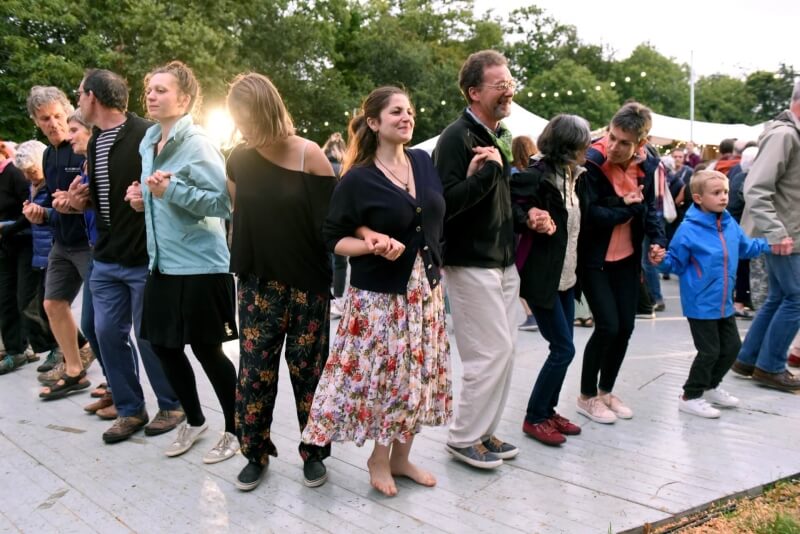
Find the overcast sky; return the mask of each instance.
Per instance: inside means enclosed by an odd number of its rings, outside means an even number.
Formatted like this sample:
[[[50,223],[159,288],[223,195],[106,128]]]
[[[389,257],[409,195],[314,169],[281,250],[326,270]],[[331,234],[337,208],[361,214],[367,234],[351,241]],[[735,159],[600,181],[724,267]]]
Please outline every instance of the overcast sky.
[[[694,51],[694,69],[699,76],[720,73],[743,77],[755,70],[776,70],[781,62],[800,70],[800,42],[797,37],[800,24],[800,0],[723,1],[719,0],[673,0],[669,2],[604,0],[596,2],[579,2],[567,0],[475,0],[476,12],[481,14],[492,7],[497,14],[505,15],[514,8],[535,4],[559,21],[576,26],[581,41],[593,44],[606,44],[616,51],[615,59],[624,59],[640,43],[648,41],[661,53],[682,63],[689,63],[692,50]]]

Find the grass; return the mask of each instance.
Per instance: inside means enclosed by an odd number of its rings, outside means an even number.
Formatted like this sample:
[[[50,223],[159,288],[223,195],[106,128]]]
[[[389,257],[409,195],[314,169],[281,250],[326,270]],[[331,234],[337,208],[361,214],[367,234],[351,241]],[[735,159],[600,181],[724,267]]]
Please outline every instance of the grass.
[[[648,526],[644,528],[645,534],[665,534],[670,533],[693,534],[800,534],[800,479],[779,483],[756,497],[723,503],[701,513],[682,518],[673,523],[654,529]]]

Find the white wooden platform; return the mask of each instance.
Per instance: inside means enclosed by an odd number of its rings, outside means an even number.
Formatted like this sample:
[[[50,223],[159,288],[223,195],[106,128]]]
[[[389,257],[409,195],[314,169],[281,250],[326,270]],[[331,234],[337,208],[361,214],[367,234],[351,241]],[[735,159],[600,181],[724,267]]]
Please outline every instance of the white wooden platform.
[[[493,472],[482,472],[452,461],[444,449],[445,429],[425,429],[417,439],[411,456],[438,477],[438,485],[430,490],[399,479],[399,495],[388,499],[370,488],[365,465],[371,446],[334,445],[329,482],[317,489],[304,488],[296,446],[299,438],[286,371],[284,366],[273,437],[280,451],[259,489],[247,494],[237,491],[232,481],[245,462],[241,456],[216,465],[203,465],[201,455],[214,444],[223,421],[211,388],[199,368],[197,373],[210,429],[187,455],[171,459],[162,455],[171,435],[147,438],[141,434],[125,443],[104,446],[100,434],[111,424],[81,411],[90,398],[84,393],[50,403],[38,401],[34,364],[0,378],[0,532],[171,532],[453,532],[619,532],[656,521],[729,495],[800,472],[800,396],[767,390],[741,378],[727,377],[724,386],[742,400],[742,408],[725,411],[720,420],[705,420],[677,412],[676,401],[694,354],[687,323],[679,315],[676,280],[664,283],[669,310],[655,321],[639,321],[615,392],[635,409],[635,419],[606,426],[590,422],[575,413],[582,351],[590,330],[576,328],[578,355],[567,376],[559,411],[582,425],[584,433],[559,448],[544,447],[520,432],[528,395],[547,350],[540,334],[521,332],[511,396],[498,434],[521,447],[521,455]],[[236,343],[225,346],[234,363],[239,359]],[[148,407],[152,416],[157,406],[147,386]],[[94,383],[101,380],[96,364],[89,373]],[[458,357],[454,353],[455,377],[459,376]],[[742,335],[749,324],[741,321]]]

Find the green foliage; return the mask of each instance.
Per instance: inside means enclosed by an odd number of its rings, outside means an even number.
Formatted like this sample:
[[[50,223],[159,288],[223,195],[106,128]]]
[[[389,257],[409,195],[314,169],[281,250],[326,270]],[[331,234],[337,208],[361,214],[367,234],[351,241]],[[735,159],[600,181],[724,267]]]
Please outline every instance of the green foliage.
[[[0,3],[0,137],[20,140],[37,135],[25,109],[25,99],[32,84],[55,85],[71,95],[87,67],[109,68],[125,76],[131,87],[131,109],[141,114],[142,79],[152,68],[175,58],[192,66],[205,92],[206,109],[223,105],[228,83],[240,72],[255,71],[270,76],[282,94],[301,134],[321,142],[333,131],[344,131],[353,112],[369,91],[382,84],[395,84],[407,88],[418,111],[415,142],[437,134],[458,115],[465,103],[456,83],[460,66],[469,53],[490,47],[506,53],[512,73],[522,87],[516,101],[546,118],[563,111],[583,115],[596,127],[602,126],[626,99],[635,98],[658,112],[681,117],[688,116],[688,78],[686,66],[664,56],[647,44],[640,45],[629,57],[617,62],[607,49],[581,41],[575,27],[561,23],[534,5],[515,10],[503,21],[492,15],[475,18],[473,0],[188,0],[6,0]],[[699,80],[697,88],[698,118],[715,121],[753,123],[770,118],[786,107],[796,71],[784,65],[777,73],[755,72],[744,81],[718,75]]]
[[[800,534],[800,523],[791,517],[785,514],[777,513],[773,519],[768,524],[762,525],[756,530],[756,534]]]

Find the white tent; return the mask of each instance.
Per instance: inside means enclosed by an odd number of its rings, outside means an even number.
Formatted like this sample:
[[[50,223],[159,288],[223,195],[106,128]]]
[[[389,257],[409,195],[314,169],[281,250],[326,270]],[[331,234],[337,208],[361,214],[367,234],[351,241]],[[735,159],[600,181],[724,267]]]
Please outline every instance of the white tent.
[[[511,107],[511,115],[502,121],[511,132],[513,136],[526,135],[531,137],[535,140],[548,122],[548,120],[528,111],[516,103],[512,102]],[[438,135],[414,146],[413,148],[423,149],[430,154],[435,147],[438,139]]]
[[[666,145],[676,141],[687,141],[691,140],[700,145],[718,145],[723,139],[732,138],[749,141],[758,139],[766,123],[751,126],[743,124],[722,124],[694,121],[693,127],[688,119],[681,119],[653,113],[653,124],[650,132],[654,143],[662,145]]]

